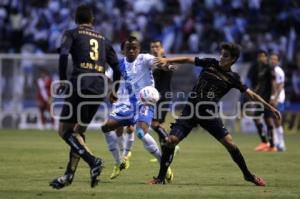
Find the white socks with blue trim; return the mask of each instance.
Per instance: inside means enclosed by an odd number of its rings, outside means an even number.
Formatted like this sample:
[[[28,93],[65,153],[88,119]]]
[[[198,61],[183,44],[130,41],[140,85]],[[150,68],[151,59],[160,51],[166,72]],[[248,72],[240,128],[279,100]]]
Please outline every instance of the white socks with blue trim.
[[[154,156],[158,161],[159,163],[161,160],[161,153],[159,148],[156,142],[152,136],[148,133],[146,133],[141,139],[144,145],[144,148]]]
[[[134,141],[134,132],[132,133],[127,133],[126,137],[125,138],[125,144],[123,153],[123,157],[125,157],[129,155],[127,154],[131,151]]]
[[[107,142],[109,151],[111,152],[115,161],[117,165],[121,164],[122,161],[120,153],[120,149],[118,144],[116,132],[115,131],[111,131],[107,133],[104,133],[106,141]]]

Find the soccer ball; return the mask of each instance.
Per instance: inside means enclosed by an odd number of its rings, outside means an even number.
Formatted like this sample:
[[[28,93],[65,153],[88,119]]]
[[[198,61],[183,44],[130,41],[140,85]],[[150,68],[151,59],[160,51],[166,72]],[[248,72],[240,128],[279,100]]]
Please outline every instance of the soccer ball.
[[[160,99],[160,95],[156,88],[155,88],[152,86],[147,86],[140,90],[139,95],[141,101],[146,104],[154,104]]]

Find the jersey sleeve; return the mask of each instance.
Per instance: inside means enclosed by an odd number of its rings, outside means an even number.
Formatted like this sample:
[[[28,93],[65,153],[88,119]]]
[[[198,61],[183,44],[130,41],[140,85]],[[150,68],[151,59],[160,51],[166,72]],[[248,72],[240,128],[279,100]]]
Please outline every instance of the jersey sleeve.
[[[68,55],[70,51],[73,41],[73,37],[71,32],[70,31],[66,31],[63,35],[61,43],[60,52],[61,55]]]
[[[149,54],[144,54],[143,57],[144,58],[146,63],[147,63],[150,68],[152,68],[154,64],[154,59],[155,57],[153,55]]]
[[[242,83],[239,75],[240,74],[234,73],[233,84],[233,88],[239,89],[238,90],[242,93],[243,93],[249,88],[244,84]]]
[[[200,59],[199,57],[195,57],[195,60],[194,61],[196,66],[199,66],[205,68],[211,66],[217,66],[218,64],[218,60],[217,60],[213,58],[206,58]]]
[[[276,83],[280,84],[285,82],[285,76],[283,70],[279,68],[276,68],[275,71],[275,79]]]
[[[71,49],[73,41],[73,37],[71,32],[70,31],[66,31],[63,36],[62,39],[60,50],[59,63],[59,74],[60,80],[66,80],[67,78],[67,73],[68,59],[68,55]]]

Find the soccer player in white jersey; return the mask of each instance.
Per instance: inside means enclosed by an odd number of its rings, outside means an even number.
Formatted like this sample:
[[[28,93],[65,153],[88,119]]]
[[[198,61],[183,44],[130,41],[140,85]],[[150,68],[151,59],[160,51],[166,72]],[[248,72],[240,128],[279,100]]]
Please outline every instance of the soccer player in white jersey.
[[[280,59],[278,54],[273,53],[270,57],[270,63],[274,68],[275,77],[274,88],[275,88],[271,97],[271,104],[275,107],[282,113],[284,110],[285,93],[284,86],[285,78],[285,74],[281,67],[279,66],[280,62]],[[277,149],[277,151],[285,151],[286,149],[284,139],[284,133],[282,123],[282,121],[275,118],[273,118],[275,127],[274,132],[274,140],[275,146]]]
[[[134,129],[133,125],[129,125],[126,129],[126,136],[123,136],[124,129],[123,125],[113,131],[109,133],[105,134],[106,142],[107,142],[109,151],[111,152],[113,156],[115,161],[115,165],[112,173],[110,176],[111,179],[113,179],[120,175],[120,168],[124,169],[128,169],[130,165],[129,159],[131,155],[131,150],[133,145],[134,139]],[[113,105],[112,110],[109,117],[120,117],[116,114],[121,114],[120,119],[123,119],[122,114],[122,110],[126,110],[130,108],[130,103],[128,94],[127,90],[125,86],[125,81],[121,80],[116,96],[118,96],[117,100],[110,96],[110,101]],[[113,76],[113,72],[111,68],[108,68],[104,74],[111,80]],[[117,145],[113,142],[110,140],[117,140]]]
[[[124,106],[117,111],[110,115],[108,121],[102,126],[102,130],[105,134],[108,144],[113,148],[117,147],[117,140],[111,135],[113,130],[114,130],[121,126],[136,125],[136,133],[138,138],[143,142],[144,148],[160,162],[161,158],[161,152],[156,142],[148,132],[154,115],[154,106],[150,104],[145,104],[140,101],[139,96],[140,90],[148,86],[154,86],[154,79],[152,73],[152,69],[154,65],[154,59],[155,57],[149,54],[140,54],[140,42],[134,37],[130,36],[124,43],[124,49],[125,57],[120,62],[120,69],[122,76],[125,81],[125,86],[129,95],[130,106]],[[171,182],[173,178],[173,174],[171,170],[168,170],[166,177],[167,182]],[[113,154],[116,160],[121,160],[117,153]],[[119,166],[120,170],[124,169],[125,165],[121,163]]]

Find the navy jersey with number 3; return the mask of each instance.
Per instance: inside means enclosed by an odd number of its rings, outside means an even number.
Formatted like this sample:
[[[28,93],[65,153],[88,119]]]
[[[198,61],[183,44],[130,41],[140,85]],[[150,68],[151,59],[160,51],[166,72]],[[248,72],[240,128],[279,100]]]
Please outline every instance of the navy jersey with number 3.
[[[62,41],[60,52],[61,55],[66,55],[71,54],[73,63],[73,69],[72,74],[70,79],[75,89],[86,90],[96,94],[102,94],[104,85],[104,76],[97,76],[97,74],[103,74],[107,68],[105,66],[107,62],[114,71],[114,78],[115,74],[119,73],[118,63],[118,59],[114,50],[111,45],[102,35],[97,32],[93,30],[92,26],[85,25],[81,25],[76,28],[66,31],[63,36]],[[63,74],[60,70],[60,79],[62,80],[66,79],[66,73]],[[80,77],[79,83],[77,83],[78,77]]]

